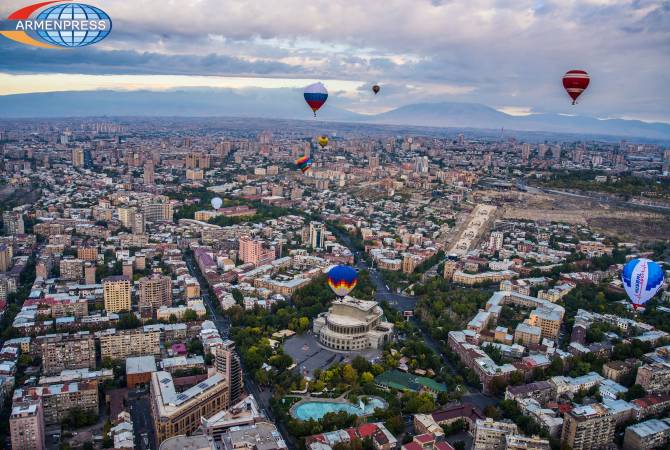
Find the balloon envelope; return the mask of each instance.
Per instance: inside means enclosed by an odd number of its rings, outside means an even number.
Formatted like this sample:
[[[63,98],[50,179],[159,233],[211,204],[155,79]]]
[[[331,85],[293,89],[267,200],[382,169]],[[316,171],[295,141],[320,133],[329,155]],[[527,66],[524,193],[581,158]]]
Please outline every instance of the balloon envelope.
[[[573,100],[572,104],[574,105],[577,99],[589,85],[590,78],[587,72],[582,70],[570,70],[562,77],[563,85],[568,94]]]
[[[301,171],[303,173],[310,169],[313,163],[309,156],[305,155],[295,160],[295,163]]]
[[[306,87],[304,91],[304,98],[307,103],[314,113],[315,117],[317,111],[321,108],[326,101],[328,97],[328,93],[325,86],[321,82],[317,82]]]
[[[211,200],[211,204],[214,209],[219,209],[222,205],[223,202],[221,198],[217,197],[215,197]]]
[[[645,303],[655,295],[662,285],[664,280],[664,276],[662,268],[655,262],[641,257],[640,259],[634,259],[627,263],[624,267],[621,275],[624,288],[635,308]]]
[[[343,297],[349,294],[355,287],[357,283],[357,279],[358,275],[355,269],[349,266],[343,265],[339,265],[332,268],[328,273],[328,284],[337,296]]]
[[[318,139],[318,144],[322,147],[320,148],[324,148],[328,145],[329,141],[328,137],[324,136],[320,136]]]
[[[380,91],[380,86],[375,84],[372,88],[373,91],[375,95]]]

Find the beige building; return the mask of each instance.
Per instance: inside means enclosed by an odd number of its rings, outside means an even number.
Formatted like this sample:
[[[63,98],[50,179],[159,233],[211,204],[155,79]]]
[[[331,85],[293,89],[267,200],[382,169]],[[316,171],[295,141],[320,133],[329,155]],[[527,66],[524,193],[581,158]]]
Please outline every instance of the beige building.
[[[460,270],[456,270],[453,274],[452,281],[455,283],[471,286],[479,284],[490,283],[498,283],[504,280],[510,280],[518,275],[517,273],[509,270],[497,271],[493,271],[471,274],[464,272]]]
[[[539,344],[541,341],[541,337],[542,331],[540,327],[533,326],[523,322],[518,324],[515,330],[514,337],[514,342],[522,345],[526,346],[530,344]]]
[[[139,300],[138,304],[140,312],[143,317],[153,317],[158,309],[163,306],[169,307],[172,306],[172,282],[170,277],[157,274],[153,274],[147,277],[144,277],[139,280]]]
[[[40,353],[42,357],[42,370],[45,375],[57,374],[66,369],[77,369],[84,368],[95,369],[96,365],[96,360],[95,345],[93,336],[87,333],[83,333],[72,335],[52,335],[44,337],[40,343]]]
[[[231,404],[236,404],[240,400],[243,393],[243,373],[239,357],[235,350],[235,343],[231,340],[225,340],[223,344],[213,349],[214,359],[214,366],[218,373],[222,374],[228,383],[228,388],[229,392],[228,397]]]
[[[216,413],[229,407],[230,403],[228,385],[223,375],[218,373],[193,387],[180,393],[176,391],[171,375],[167,372],[161,371],[152,373],[150,386],[151,400],[151,410],[157,444],[171,437],[190,434],[196,430],[201,424],[201,419],[211,417]]]
[[[201,169],[187,169],[186,172],[186,179],[194,181],[203,180],[204,176],[204,171]]]
[[[505,450],[506,446],[506,436],[518,433],[517,427],[514,423],[510,422],[494,421],[491,417],[484,420],[478,419],[475,424],[474,443],[473,450]]]
[[[11,266],[12,258],[12,247],[5,244],[0,244],[0,272],[7,272]]]
[[[549,441],[538,436],[532,436],[532,437],[521,435],[508,435],[506,438],[506,450],[550,450],[551,448]]]
[[[602,448],[613,442],[615,429],[615,418],[607,408],[599,403],[576,407],[569,412],[565,413],[561,439],[562,445],[568,446],[574,450],[594,450]]]
[[[142,328],[130,330],[122,330],[107,334],[103,332],[100,336],[101,359],[109,358],[113,360],[122,360],[132,356],[140,356],[151,355],[160,356],[160,331],[155,330],[145,331]]]
[[[35,400],[27,400],[23,402],[16,402],[13,404],[9,419],[11,442],[12,450],[41,450],[45,449],[45,438],[44,429],[45,427],[42,402],[39,398]]]
[[[41,398],[44,410],[44,422],[47,424],[59,424],[74,409],[81,409],[93,415],[97,416],[99,412],[98,385],[96,381],[88,381],[84,382],[75,382],[69,383],[37,386],[15,389],[13,398],[15,402],[20,402],[26,399],[32,399]]]
[[[348,296],[334,301],[328,312],[320,314],[313,322],[313,331],[318,337],[320,343],[334,350],[349,351],[363,350],[369,348],[382,348],[384,344],[392,339],[393,331],[393,324],[382,321],[383,312],[376,302],[360,300]]]
[[[528,320],[528,324],[540,328],[542,338],[546,338],[556,340],[560,331],[562,316],[561,312],[559,310],[541,307],[540,307],[532,311]]]
[[[97,247],[93,246],[79,246],[77,249],[77,258],[86,261],[97,261],[98,255],[98,251]]]
[[[103,285],[104,305],[105,309],[108,313],[112,312],[129,311],[131,310],[131,283],[130,279],[124,276],[111,276],[113,277],[108,277],[103,280]]]

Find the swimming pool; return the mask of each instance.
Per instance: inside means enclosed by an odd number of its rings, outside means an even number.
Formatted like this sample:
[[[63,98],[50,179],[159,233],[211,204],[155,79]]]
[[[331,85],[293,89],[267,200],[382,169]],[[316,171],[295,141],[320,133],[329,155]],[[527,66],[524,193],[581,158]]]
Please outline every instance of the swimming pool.
[[[311,420],[309,419],[319,420],[328,413],[335,412],[345,411],[350,414],[354,414],[360,416],[372,414],[376,408],[385,408],[386,404],[383,400],[375,397],[369,397],[363,407],[349,403],[323,401],[308,401],[299,404],[293,409],[292,413],[293,417],[302,420]]]

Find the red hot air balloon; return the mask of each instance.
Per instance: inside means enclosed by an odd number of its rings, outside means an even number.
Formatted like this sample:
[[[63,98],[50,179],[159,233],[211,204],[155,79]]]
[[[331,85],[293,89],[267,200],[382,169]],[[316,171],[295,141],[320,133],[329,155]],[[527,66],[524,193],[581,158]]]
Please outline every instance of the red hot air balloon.
[[[577,99],[588,86],[590,81],[590,78],[587,72],[582,70],[569,70],[563,77],[562,81],[564,87],[568,94],[573,100],[572,104],[574,105]]]

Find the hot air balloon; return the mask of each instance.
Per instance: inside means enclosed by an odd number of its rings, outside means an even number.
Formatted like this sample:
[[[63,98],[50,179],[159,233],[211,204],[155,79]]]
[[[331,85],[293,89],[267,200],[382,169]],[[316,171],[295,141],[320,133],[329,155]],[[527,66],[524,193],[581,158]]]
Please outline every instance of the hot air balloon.
[[[218,197],[214,197],[211,201],[211,204],[213,208],[218,210],[222,205],[223,203],[222,199]]]
[[[316,117],[316,113],[323,105],[326,101],[328,97],[328,93],[325,86],[321,82],[317,82],[306,87],[304,91],[304,96],[305,100],[314,113],[315,118]]]
[[[328,284],[337,296],[343,297],[349,294],[355,287],[357,283],[357,279],[358,275],[355,269],[346,265],[339,265],[332,268],[328,273]]]
[[[574,105],[577,99],[588,86],[590,81],[590,78],[587,72],[582,70],[569,70],[563,77],[562,81],[564,87],[568,94],[573,100],[572,104]]]
[[[664,281],[664,276],[662,268],[656,262],[643,258],[633,259],[624,266],[621,277],[625,290],[629,297],[635,309],[649,300],[657,293]]]
[[[295,163],[301,171],[303,173],[310,169],[313,163],[309,156],[304,155],[296,160],[295,159]]]
[[[328,137],[324,135],[323,136],[319,136],[317,140],[318,144],[322,147],[320,148],[324,148],[328,145],[329,141]]]
[[[373,91],[375,95],[380,91],[380,86],[376,84],[372,86],[372,91]]]

